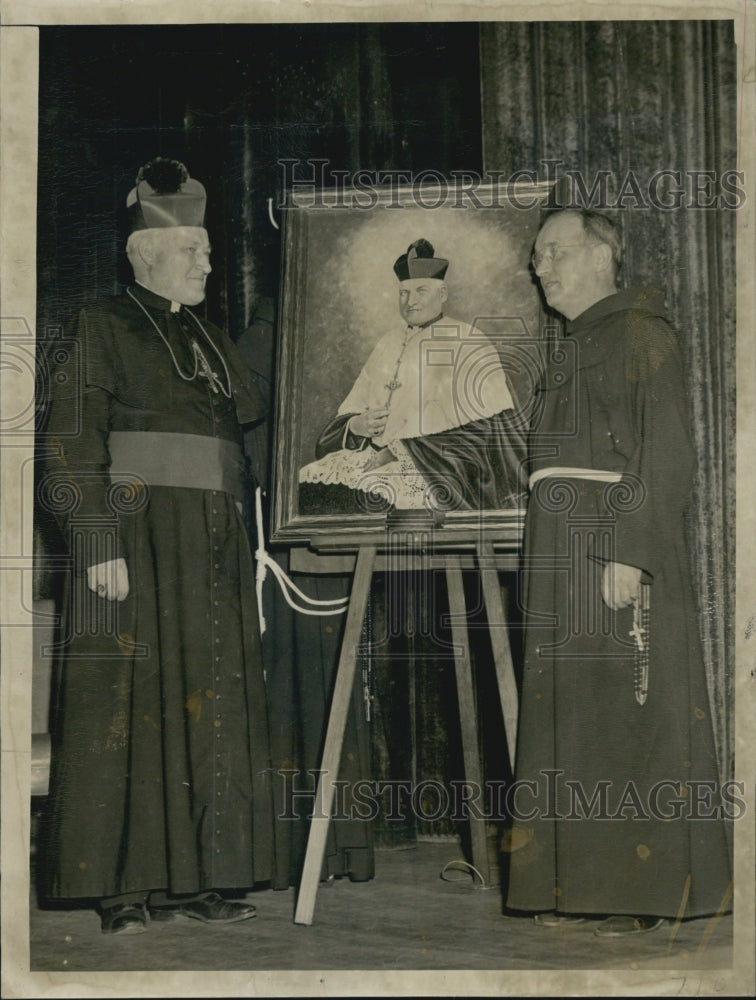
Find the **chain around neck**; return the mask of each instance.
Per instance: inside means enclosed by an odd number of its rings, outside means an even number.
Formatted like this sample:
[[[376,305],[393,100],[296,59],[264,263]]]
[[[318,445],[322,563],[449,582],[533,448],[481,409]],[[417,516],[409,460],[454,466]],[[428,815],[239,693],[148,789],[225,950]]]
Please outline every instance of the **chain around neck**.
[[[196,341],[192,341],[194,360],[194,370],[190,376],[183,372],[170,344],[157,323],[141,301],[127,287],[127,294],[141,309],[164,343],[172,359],[175,369],[182,380],[187,381],[194,381],[200,373],[200,359],[204,360],[209,371],[209,366]],[[221,390],[226,397],[230,399],[232,394],[230,375],[225,360],[196,315],[184,306],[184,310],[191,318],[219,359],[225,372],[227,387],[215,376]],[[202,374],[207,377],[203,371]]]

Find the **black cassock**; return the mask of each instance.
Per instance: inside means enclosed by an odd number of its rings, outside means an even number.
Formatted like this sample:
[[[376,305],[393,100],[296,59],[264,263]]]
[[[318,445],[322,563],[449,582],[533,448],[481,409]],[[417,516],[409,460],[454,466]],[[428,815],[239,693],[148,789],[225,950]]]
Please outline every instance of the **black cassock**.
[[[54,511],[71,548],[73,563],[63,616],[54,730],[44,891],[51,897],[104,897],[156,888],[178,893],[245,887],[271,880],[275,873],[269,733],[251,550],[234,489],[214,480],[202,489],[204,450],[191,442],[232,455],[242,441],[242,424],[262,417],[261,400],[230,338],[203,319],[208,339],[189,317],[182,327],[166,300],[136,285],[128,293],[83,309],[73,341],[54,344],[49,356],[51,399],[43,444],[46,474],[37,485],[42,504]],[[159,434],[191,436],[171,439],[189,446],[182,462],[190,482],[131,490],[111,486],[110,471],[114,434],[125,432],[148,453]],[[87,588],[86,566],[123,555],[129,572],[130,593],[121,603],[100,599]],[[215,384],[198,374],[192,338],[219,379]],[[170,449],[162,456],[167,467],[176,459]]]

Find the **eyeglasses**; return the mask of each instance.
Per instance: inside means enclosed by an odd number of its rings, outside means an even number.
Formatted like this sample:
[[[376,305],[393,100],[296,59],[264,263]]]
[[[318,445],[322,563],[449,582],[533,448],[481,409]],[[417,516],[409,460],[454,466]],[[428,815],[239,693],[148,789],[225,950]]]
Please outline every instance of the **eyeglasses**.
[[[575,244],[547,244],[545,248],[541,250],[533,252],[530,259],[532,267],[537,270],[545,261],[551,262],[557,257],[557,252],[567,248],[576,247],[586,247],[598,245],[595,243],[583,242]]]

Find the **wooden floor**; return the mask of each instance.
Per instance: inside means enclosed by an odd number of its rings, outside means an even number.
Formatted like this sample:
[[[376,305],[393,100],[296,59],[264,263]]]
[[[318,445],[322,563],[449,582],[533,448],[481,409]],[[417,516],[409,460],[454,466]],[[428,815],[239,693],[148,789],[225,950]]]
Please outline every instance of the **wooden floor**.
[[[91,910],[40,910],[32,898],[30,970],[65,973],[51,978],[62,984],[79,973],[100,971],[251,970],[310,970],[309,976],[298,977],[294,992],[275,992],[275,977],[265,977],[270,991],[198,993],[180,992],[176,995],[307,995],[339,995],[337,970],[366,970],[349,978],[343,995],[355,995],[368,983],[367,993],[394,995],[464,995],[464,982],[475,982],[474,995],[525,994],[520,974],[528,973],[529,992],[537,992],[537,973],[560,971],[558,984],[567,983],[565,971],[579,974],[592,969],[589,978],[606,985],[629,975],[636,988],[640,982],[664,982],[673,970],[683,970],[700,984],[711,977],[724,984],[732,961],[732,916],[670,924],[657,932],[620,940],[601,940],[594,935],[595,921],[560,929],[540,928],[529,918],[505,914],[499,884],[486,887],[456,866],[442,878],[446,863],[463,860],[457,843],[421,842],[410,849],[377,851],[375,879],[361,884],[342,879],[320,885],[312,925],[294,925],[295,891],[262,891],[249,895],[258,907],[257,919],[223,927],[210,927],[187,918],[151,925],[147,933],[120,937],[101,935],[98,916]],[[429,989],[419,989],[406,970],[416,970]],[[207,979],[191,976],[180,980],[196,987]],[[546,995],[561,995],[547,975]],[[172,994],[125,992],[127,996]],[[432,971],[445,974],[428,979],[423,976]],[[679,972],[670,981],[680,983]]]

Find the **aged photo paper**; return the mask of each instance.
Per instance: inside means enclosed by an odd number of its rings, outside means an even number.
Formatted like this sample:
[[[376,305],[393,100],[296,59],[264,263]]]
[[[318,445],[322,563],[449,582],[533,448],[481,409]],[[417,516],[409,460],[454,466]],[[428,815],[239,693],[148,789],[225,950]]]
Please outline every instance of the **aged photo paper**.
[[[422,4],[350,0],[0,0],[0,848],[2,991],[4,997],[497,996],[752,996],[756,991],[756,725],[756,508],[753,503],[756,405],[756,0],[534,2],[429,0]],[[696,446],[706,472],[697,502],[695,567],[707,609],[704,640],[723,793],[732,809],[733,882],[718,913],[641,938],[639,948],[579,937],[579,927],[554,933],[532,926],[524,955],[514,954],[500,886],[481,894],[500,933],[500,964],[469,947],[464,967],[452,968],[441,954],[424,955],[423,967],[372,958],[342,967],[332,960],[353,931],[348,915],[323,932],[316,915],[282,920],[274,954],[290,956],[277,967],[257,955],[271,890],[259,893],[257,921],[231,928],[243,954],[231,965],[222,959],[224,928],[210,928],[219,947],[183,968],[171,950],[191,955],[190,929],[201,939],[204,925],[189,926],[181,944],[164,928],[165,953],[146,958],[148,936],[103,941],[96,915],[68,924],[64,905],[48,907],[41,927],[33,871],[50,752],[40,680],[39,596],[40,542],[35,510],[35,410],[40,400],[39,348],[63,337],[64,306],[112,293],[130,277],[107,273],[98,239],[115,244],[116,212],[140,164],[156,154],[172,155],[176,108],[161,108],[150,128],[165,141],[159,149],[118,116],[131,100],[155,102],[139,72],[145,60],[164,60],[190,79],[188,59],[195,59],[180,148],[194,151],[190,169],[206,181],[214,252],[232,281],[207,285],[210,317],[235,316],[275,354],[276,322],[255,289],[275,288],[291,260],[283,260],[284,189],[329,189],[350,203],[349,219],[325,232],[310,254],[307,293],[321,312],[322,351],[310,340],[306,360],[314,400],[340,401],[378,338],[360,331],[348,358],[338,356],[339,293],[348,309],[395,280],[383,259],[406,253],[410,239],[449,232],[439,220],[425,234],[392,219],[375,263],[372,230],[362,228],[361,209],[374,207],[381,149],[422,150],[398,185],[423,175],[455,224],[450,172],[479,202],[491,181],[564,184],[592,207],[617,209],[628,235],[627,269],[673,292],[672,322],[691,336],[690,371],[697,407]],[[612,65],[602,68],[606,118],[589,119],[590,93],[579,93],[584,115],[560,118],[560,84],[581,91],[569,42],[629,22],[649,22],[658,72],[647,82],[650,106],[685,109],[647,132]],[[478,242],[456,293],[466,321],[496,336],[520,336],[519,315],[545,343],[562,333],[529,301],[497,327],[495,258],[502,231],[481,212]],[[296,53],[287,55],[290,78],[262,79],[232,94],[263,49],[254,31],[278,26],[320,31],[303,56],[308,72],[351,94],[348,114],[336,122],[322,95],[297,92]],[[475,46],[477,80],[451,69],[444,48],[443,84],[412,76],[411,53],[423,24],[457,35],[461,61]],[[395,121],[381,102],[390,60],[375,60],[373,42],[327,46],[356,25],[391,27],[395,67],[403,60],[406,121]],[[322,549],[333,562],[318,597],[343,607],[354,564],[335,531]],[[289,467],[313,460],[322,414],[306,398],[290,440],[303,443]],[[360,913],[370,910],[370,884],[316,883],[322,855],[308,854],[309,872],[331,908],[343,887]],[[408,922],[421,940],[424,914],[405,885],[376,921]],[[112,51],[137,28],[145,45],[114,55],[112,73],[87,71],[103,54],[86,50],[85,39],[105,38]],[[302,362],[287,360],[290,383],[270,389],[270,419],[291,414],[291,393],[301,392]],[[314,554],[305,547],[266,573],[266,595],[279,588],[281,567],[313,576]],[[218,75],[203,59],[203,37],[231,39],[228,66]],[[466,943],[469,896],[449,892],[448,926]],[[228,111],[254,99],[266,104],[255,120],[267,123],[253,139]],[[479,157],[472,166],[448,153],[445,114]],[[358,292],[337,272],[351,241],[359,242]],[[296,148],[316,149],[326,133],[348,171],[317,155],[305,164]],[[486,316],[474,312],[476,260],[484,261]],[[432,106],[439,135],[423,135],[410,110]],[[515,247],[525,276],[541,259],[530,255],[533,226]],[[722,24],[720,34],[666,32],[665,25]],[[223,155],[212,149],[215,119],[230,122]],[[320,691],[319,732],[307,736],[319,747],[328,718],[329,698]],[[717,86],[729,101],[730,132],[711,102]],[[396,300],[376,294],[373,319],[396,314]],[[113,115],[102,114],[101,94],[84,95],[81,80],[112,97]],[[69,176],[74,135],[81,138],[80,174]],[[69,140],[59,170],[51,134]],[[53,30],[64,30],[71,49],[55,53]],[[323,967],[301,961],[321,941]],[[282,34],[266,57],[271,67],[289,37]],[[376,127],[359,129],[368,99]],[[370,723],[369,693],[353,702]],[[465,100],[477,105],[478,120],[464,121]],[[362,685],[394,684],[363,672]],[[280,484],[268,483],[271,505],[279,502]],[[401,26],[416,32],[402,53]],[[246,445],[267,457],[254,431]],[[289,432],[279,426],[277,440],[285,452]],[[319,260],[325,268],[320,285],[311,274]],[[464,881],[476,870],[468,864],[455,873]],[[66,226],[55,228],[65,198]],[[118,176],[90,180],[102,168]],[[727,415],[737,415],[734,441]],[[470,88],[457,94],[450,78]]]

